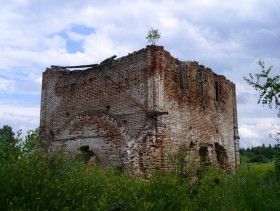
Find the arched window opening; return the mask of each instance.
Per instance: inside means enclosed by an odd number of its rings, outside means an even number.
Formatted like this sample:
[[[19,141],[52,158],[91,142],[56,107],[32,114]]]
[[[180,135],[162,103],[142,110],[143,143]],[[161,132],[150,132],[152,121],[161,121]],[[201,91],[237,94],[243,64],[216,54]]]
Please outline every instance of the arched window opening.
[[[228,166],[228,158],[226,153],[226,149],[225,151],[224,147],[217,143],[215,143],[215,150],[218,163],[221,169],[226,169]]]
[[[100,160],[96,154],[94,153],[92,152],[94,151],[89,150],[89,146],[83,146],[78,149],[83,153],[83,158],[85,162],[86,163],[91,167],[100,166]]]
[[[195,145],[191,140],[189,147],[191,149],[193,149]]]
[[[208,147],[206,146],[200,146],[199,151],[200,160],[201,164],[207,164],[207,165],[211,163],[210,157],[209,154]]]

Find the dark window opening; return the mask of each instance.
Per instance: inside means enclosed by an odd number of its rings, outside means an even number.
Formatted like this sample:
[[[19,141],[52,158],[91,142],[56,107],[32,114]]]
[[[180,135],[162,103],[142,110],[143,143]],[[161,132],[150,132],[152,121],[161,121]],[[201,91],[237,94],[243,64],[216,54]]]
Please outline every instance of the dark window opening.
[[[219,81],[216,81],[215,84],[216,97],[216,101],[219,101],[220,99],[220,85]]]
[[[204,66],[200,65],[199,74],[199,78],[200,92],[200,96],[203,97],[204,97],[204,79],[203,70]]]
[[[218,163],[221,169],[226,169],[228,166],[228,158],[225,150],[224,147],[217,143],[215,143],[215,150],[217,158]]]
[[[186,86],[185,88],[185,81],[186,69],[184,64],[180,64],[179,67],[180,84],[180,89],[185,90]]]
[[[192,149],[195,145],[191,140],[189,147],[190,148]]]
[[[89,146],[83,146],[78,149],[82,152],[84,162],[88,164],[91,167],[100,166],[100,160],[96,154],[94,153],[92,152],[94,151],[89,150]]]
[[[51,140],[52,139],[54,138],[54,133],[51,129],[49,132]]]
[[[210,164],[210,158],[208,148],[207,146],[201,146],[199,149],[199,154],[201,163],[204,164]]]

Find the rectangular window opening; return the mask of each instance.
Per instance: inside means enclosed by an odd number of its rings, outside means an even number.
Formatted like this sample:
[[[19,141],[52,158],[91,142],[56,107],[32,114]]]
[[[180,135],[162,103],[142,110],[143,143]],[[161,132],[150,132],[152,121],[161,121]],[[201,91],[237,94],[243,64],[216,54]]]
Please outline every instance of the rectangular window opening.
[[[203,97],[204,97],[204,85],[203,70],[203,66],[200,66],[199,74],[199,78],[200,92],[200,96]]]
[[[216,97],[216,101],[219,101],[220,99],[220,85],[219,81],[216,81],[215,84]]]
[[[180,84],[180,89],[184,90],[186,89],[185,85],[185,81],[186,69],[184,64],[180,64],[179,66],[179,70]]]

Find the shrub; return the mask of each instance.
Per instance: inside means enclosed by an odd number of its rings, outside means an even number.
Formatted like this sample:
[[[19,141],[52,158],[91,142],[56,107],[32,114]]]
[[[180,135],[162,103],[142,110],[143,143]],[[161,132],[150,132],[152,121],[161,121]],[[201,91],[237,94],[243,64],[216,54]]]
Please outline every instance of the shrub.
[[[0,160],[0,210],[279,210],[280,204],[280,185],[276,178],[273,164],[267,164],[253,165],[247,164],[243,166],[234,174],[227,174],[212,167],[204,168],[196,182],[181,178],[180,174],[176,175],[171,173],[156,173],[149,179],[122,173],[113,168],[102,170],[97,167],[89,168],[79,157],[69,156],[59,152],[51,155],[33,147],[30,147],[17,157],[11,156]],[[184,164],[180,171],[185,172]]]
[[[251,164],[252,163],[267,163],[268,161],[268,160],[265,156],[261,155],[256,155],[254,156],[250,159]]]

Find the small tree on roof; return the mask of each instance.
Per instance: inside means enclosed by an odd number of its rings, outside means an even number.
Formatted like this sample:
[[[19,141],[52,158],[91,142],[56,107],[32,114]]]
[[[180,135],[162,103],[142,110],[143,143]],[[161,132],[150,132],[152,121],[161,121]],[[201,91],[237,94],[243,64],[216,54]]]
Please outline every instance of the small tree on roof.
[[[155,45],[155,43],[159,40],[161,36],[158,29],[155,29],[151,28],[148,32],[146,39],[147,39],[148,43],[151,43],[151,45]]]

